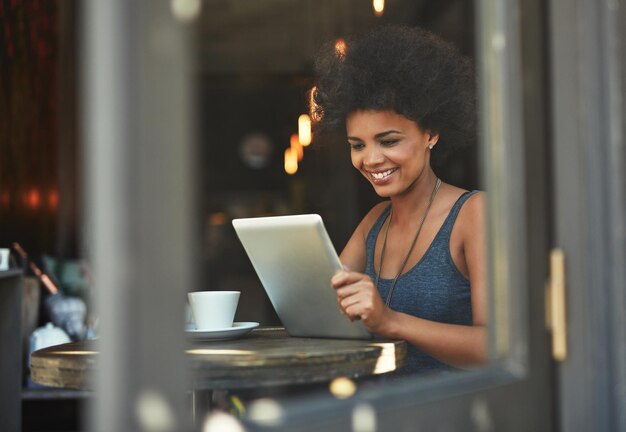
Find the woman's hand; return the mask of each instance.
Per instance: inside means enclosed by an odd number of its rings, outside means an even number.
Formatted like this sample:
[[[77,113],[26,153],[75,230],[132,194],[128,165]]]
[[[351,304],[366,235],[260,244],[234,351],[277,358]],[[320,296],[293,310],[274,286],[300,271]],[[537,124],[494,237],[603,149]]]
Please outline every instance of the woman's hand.
[[[386,306],[382,300],[371,278],[363,273],[353,272],[344,267],[344,270],[334,275],[331,281],[331,285],[335,289],[341,311],[352,320],[358,319],[362,320],[367,329],[372,332],[381,335],[387,336],[389,326],[390,327],[393,311]]]

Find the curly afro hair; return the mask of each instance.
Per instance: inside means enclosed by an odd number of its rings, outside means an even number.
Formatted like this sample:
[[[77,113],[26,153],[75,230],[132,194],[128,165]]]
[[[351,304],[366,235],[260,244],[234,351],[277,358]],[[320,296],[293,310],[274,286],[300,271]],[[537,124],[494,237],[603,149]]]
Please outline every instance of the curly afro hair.
[[[359,110],[391,110],[416,122],[419,127],[439,134],[439,141],[432,155],[434,165],[438,164],[456,149],[475,139],[476,109],[474,72],[470,60],[460,54],[453,46],[432,33],[420,28],[392,26],[382,26],[360,37],[348,38],[346,51],[337,51],[332,43],[323,48],[316,62],[317,81],[311,95],[311,110],[316,132],[345,132],[345,119],[352,112]]]

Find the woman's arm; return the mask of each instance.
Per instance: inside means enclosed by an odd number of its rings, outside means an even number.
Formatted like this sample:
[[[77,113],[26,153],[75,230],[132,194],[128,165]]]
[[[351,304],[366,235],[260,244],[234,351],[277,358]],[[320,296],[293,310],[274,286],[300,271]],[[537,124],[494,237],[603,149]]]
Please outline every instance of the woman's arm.
[[[361,319],[369,330],[382,336],[398,339],[403,339],[443,362],[460,367],[474,366],[483,363],[486,359],[486,320],[484,212],[484,198],[482,194],[473,196],[464,204],[454,227],[462,242],[458,259],[462,260],[469,277],[472,294],[472,303],[473,323],[469,326],[442,323],[430,321],[406,314],[394,311],[384,305],[371,278],[362,273],[346,270],[334,276],[331,283],[336,290],[342,311],[352,319]]]

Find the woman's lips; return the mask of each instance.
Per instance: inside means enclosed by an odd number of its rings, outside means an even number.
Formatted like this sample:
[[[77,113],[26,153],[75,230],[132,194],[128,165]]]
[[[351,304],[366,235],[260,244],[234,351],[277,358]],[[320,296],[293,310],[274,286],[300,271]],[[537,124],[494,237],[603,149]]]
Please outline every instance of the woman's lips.
[[[390,179],[391,175],[396,171],[396,168],[391,168],[393,169],[383,170],[385,171],[368,172],[369,176],[373,183],[377,184],[378,185],[387,183]]]

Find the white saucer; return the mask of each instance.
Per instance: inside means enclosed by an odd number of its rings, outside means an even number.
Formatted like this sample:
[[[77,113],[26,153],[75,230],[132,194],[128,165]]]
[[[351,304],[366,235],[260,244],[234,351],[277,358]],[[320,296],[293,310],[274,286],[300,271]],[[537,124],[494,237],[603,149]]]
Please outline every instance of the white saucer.
[[[260,324],[258,322],[235,322],[232,327],[228,328],[209,330],[199,330],[192,327],[185,328],[185,332],[192,340],[219,340],[236,338],[249,332]]]

